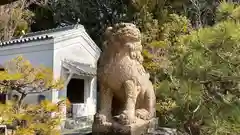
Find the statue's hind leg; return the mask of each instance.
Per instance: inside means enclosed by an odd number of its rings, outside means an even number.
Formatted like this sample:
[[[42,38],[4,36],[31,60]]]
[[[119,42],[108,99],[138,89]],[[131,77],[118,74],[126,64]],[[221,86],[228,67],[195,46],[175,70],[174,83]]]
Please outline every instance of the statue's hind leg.
[[[143,99],[144,99],[144,102],[140,108],[136,110],[136,116],[139,118],[146,120],[148,120],[154,117],[155,115],[155,109],[156,99],[154,91],[151,87],[145,92]]]
[[[148,90],[145,96],[146,100],[146,108],[149,112],[149,117],[151,118],[155,116],[156,110],[156,98],[155,93],[153,88],[152,88]]]

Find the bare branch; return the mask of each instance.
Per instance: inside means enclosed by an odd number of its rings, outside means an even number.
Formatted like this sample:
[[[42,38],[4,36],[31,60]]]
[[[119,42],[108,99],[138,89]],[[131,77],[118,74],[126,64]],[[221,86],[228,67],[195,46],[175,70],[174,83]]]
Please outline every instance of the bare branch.
[[[48,91],[52,90],[52,87],[49,87],[49,88],[37,91],[32,91],[25,93],[28,94],[36,94]]]

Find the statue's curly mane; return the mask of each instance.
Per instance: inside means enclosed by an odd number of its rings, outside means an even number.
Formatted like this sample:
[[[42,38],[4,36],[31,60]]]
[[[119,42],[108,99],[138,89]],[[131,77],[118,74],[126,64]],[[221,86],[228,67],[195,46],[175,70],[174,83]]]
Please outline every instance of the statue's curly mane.
[[[141,34],[139,30],[135,25],[128,23],[120,23],[118,24],[117,24],[112,27],[108,27],[106,31],[105,32],[106,41],[104,44],[104,54],[109,56],[107,57],[109,57],[117,53],[121,53],[120,52],[127,54],[125,55],[129,55],[132,59],[136,60],[142,64],[143,58],[141,54],[142,49],[141,40]],[[126,52],[130,52],[128,53],[124,53]]]

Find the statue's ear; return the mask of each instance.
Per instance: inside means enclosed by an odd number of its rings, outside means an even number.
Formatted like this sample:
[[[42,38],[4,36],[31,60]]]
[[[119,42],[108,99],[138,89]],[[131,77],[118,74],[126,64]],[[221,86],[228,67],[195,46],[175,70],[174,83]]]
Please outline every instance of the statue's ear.
[[[113,29],[112,27],[108,27],[105,31],[103,37],[104,35],[104,39],[103,46],[102,45],[103,49],[106,49],[108,45],[108,43],[111,37],[109,36],[111,36],[113,32],[112,33]]]
[[[113,27],[108,27],[105,32],[104,34],[105,38],[109,38],[109,37],[112,33]]]
[[[105,50],[108,46],[108,41],[104,41],[102,44],[102,49]]]

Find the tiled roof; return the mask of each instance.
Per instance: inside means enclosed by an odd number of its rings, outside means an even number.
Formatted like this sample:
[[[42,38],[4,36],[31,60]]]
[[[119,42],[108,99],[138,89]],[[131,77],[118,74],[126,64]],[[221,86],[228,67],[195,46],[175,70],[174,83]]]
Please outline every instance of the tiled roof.
[[[0,47],[3,47],[8,45],[22,43],[34,41],[45,40],[52,39],[53,37],[54,36],[49,36],[48,33],[56,32],[60,31],[64,31],[65,30],[77,28],[81,27],[84,28],[82,25],[78,24],[74,25],[72,25],[61,27],[59,27],[51,29],[40,31],[36,32],[28,33],[25,35],[24,35],[20,38],[12,39],[14,40],[0,42]]]
[[[63,63],[68,66],[68,67],[73,69],[75,70],[80,74],[88,76],[95,76],[96,74],[96,69],[91,67],[89,64],[80,63],[75,61],[69,60],[64,60]]]
[[[2,47],[13,44],[23,43],[35,41],[44,40],[51,39],[54,37],[46,35],[42,36],[41,34],[41,36],[33,37],[28,37],[24,38],[14,39],[9,41],[5,41],[0,43],[0,47]]]
[[[75,24],[73,25],[63,26],[51,29],[44,30],[35,32],[28,33],[25,35],[23,36],[25,37],[34,36],[43,34],[48,33],[56,32],[61,31],[72,29],[82,27],[80,28],[84,28],[84,26],[79,24]]]

